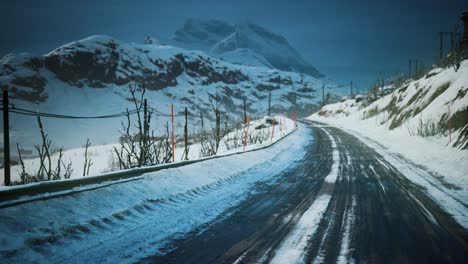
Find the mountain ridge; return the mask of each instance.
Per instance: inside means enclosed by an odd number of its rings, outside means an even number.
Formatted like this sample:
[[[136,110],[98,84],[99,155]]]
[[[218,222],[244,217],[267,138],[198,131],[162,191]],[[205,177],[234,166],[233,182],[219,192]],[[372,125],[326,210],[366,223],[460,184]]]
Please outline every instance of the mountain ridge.
[[[184,108],[188,107],[190,116],[198,116],[200,112],[208,119],[212,118],[210,99],[218,98],[223,112],[235,119],[243,117],[243,100],[247,99],[247,111],[252,115],[264,115],[267,111],[268,93],[272,91],[272,109],[275,113],[296,112],[303,116],[310,113],[318,107],[320,98],[317,91],[324,81],[304,74],[257,67],[232,64],[209,56],[199,51],[189,51],[181,48],[164,45],[148,45],[122,42],[110,36],[93,36],[58,47],[45,55],[17,54],[10,54],[0,59],[0,88],[9,90],[12,103],[16,106],[35,111],[74,115],[102,115],[121,112],[133,107],[129,101],[128,84],[134,84],[146,88],[148,101],[160,111],[167,113],[172,103],[178,113],[182,113]],[[108,131],[99,138],[100,133],[111,126],[117,138],[121,120],[111,120],[101,121],[93,127],[84,122],[72,122],[70,126],[64,127],[61,120],[44,120],[52,138],[61,138],[77,141],[71,146],[77,146],[86,141],[85,134],[77,134],[80,129],[88,131],[98,143],[108,142]],[[35,134],[35,119],[16,115],[11,119],[13,131],[12,135]],[[191,119],[190,123],[197,127],[199,119]],[[62,142],[61,145],[70,146]]]
[[[171,39],[170,43],[174,45],[189,49],[198,49],[203,51],[212,56],[226,60],[233,63],[256,66],[263,66],[269,68],[274,68],[285,71],[294,71],[308,74],[317,78],[324,76],[314,67],[305,61],[296,49],[295,50],[284,36],[277,34],[261,26],[249,22],[245,22],[232,25],[222,20],[210,19],[192,19],[187,20],[181,28],[177,29]],[[268,63],[261,60],[257,60],[257,58],[264,58]],[[235,55],[236,51],[241,53],[237,58]],[[249,57],[245,57],[245,54],[252,54]],[[224,55],[230,53],[228,57]],[[251,50],[246,53],[245,50]]]

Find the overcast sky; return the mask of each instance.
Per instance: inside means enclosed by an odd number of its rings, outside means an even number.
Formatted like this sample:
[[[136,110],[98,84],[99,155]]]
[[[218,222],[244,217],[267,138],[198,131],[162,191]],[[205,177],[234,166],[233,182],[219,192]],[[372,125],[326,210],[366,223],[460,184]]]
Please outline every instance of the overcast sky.
[[[293,0],[285,1],[267,0],[263,1],[249,0],[224,1],[220,0],[196,1],[169,0],[141,1],[97,1],[89,0],[73,1],[51,0],[1,0],[0,5],[1,14],[0,19],[0,56],[12,52],[45,53],[62,44],[96,34],[110,35],[123,41],[142,42],[145,35],[151,35],[161,38],[167,38],[189,18],[211,18],[222,19],[232,23],[249,21],[263,26],[286,37],[305,59],[329,77],[339,82],[353,80],[361,88],[366,88],[377,78],[408,70],[408,59],[418,59],[427,64],[432,64],[438,55],[438,31],[452,31],[455,25],[460,24],[461,11],[468,11],[468,1],[464,0],[340,0]]]

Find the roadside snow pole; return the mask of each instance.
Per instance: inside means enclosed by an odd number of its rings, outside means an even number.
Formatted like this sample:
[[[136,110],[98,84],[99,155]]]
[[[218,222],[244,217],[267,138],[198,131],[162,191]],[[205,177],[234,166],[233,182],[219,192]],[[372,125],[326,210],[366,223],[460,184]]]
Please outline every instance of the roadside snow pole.
[[[286,115],[285,113],[286,117],[284,120],[284,127],[285,133],[286,133],[288,129],[287,124],[287,112]]]
[[[449,142],[448,144],[452,143],[451,142],[451,123],[450,118],[451,120],[450,111],[450,105],[448,105],[448,122],[449,138]]]
[[[243,150],[245,151],[246,146],[247,144],[247,140],[248,134],[250,123],[250,115],[249,113],[247,121],[247,125],[244,141],[244,146]]]
[[[8,91],[4,89],[3,94],[3,120],[4,142],[4,185],[9,187],[10,183],[10,158],[9,125],[9,115],[8,106],[9,108]]]
[[[295,127],[297,127],[297,114],[298,113],[294,112],[290,115],[292,115],[292,119],[293,119]]]
[[[282,120],[281,116],[279,122],[280,132],[280,136],[282,136],[283,135],[282,130],[283,129],[282,126]]]
[[[297,114],[298,113],[294,112],[294,117],[295,127],[298,127],[297,122]]]
[[[171,105],[171,123],[172,129],[171,134],[172,150],[172,162],[176,161],[175,160],[175,147],[174,130],[174,108],[172,103]]]
[[[286,120],[287,122],[286,118],[284,119],[282,119],[283,125],[283,135],[286,133],[287,129],[287,125]]]
[[[273,121],[271,122],[273,122],[272,126],[273,124],[271,138],[270,141],[271,144],[274,136],[274,130],[276,122],[276,121],[273,117]]]

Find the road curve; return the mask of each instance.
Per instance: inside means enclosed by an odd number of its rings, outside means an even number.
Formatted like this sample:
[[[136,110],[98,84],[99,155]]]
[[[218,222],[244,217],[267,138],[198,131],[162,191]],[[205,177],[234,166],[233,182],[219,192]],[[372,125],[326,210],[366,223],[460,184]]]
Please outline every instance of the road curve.
[[[337,128],[308,125],[313,130],[314,140],[303,160],[294,167],[284,171],[276,184],[270,185],[257,184],[254,191],[247,200],[230,209],[229,216],[212,224],[205,226],[203,230],[195,230],[181,239],[170,242],[166,251],[138,260],[142,263],[339,263],[464,263],[468,257],[468,232],[428,196],[423,189],[410,181],[396,168],[375,151],[355,137]]]

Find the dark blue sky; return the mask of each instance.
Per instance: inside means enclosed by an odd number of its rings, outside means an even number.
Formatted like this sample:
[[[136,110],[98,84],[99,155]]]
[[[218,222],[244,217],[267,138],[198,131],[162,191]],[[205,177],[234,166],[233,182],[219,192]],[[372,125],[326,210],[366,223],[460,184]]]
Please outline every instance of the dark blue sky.
[[[358,0],[298,0],[282,1],[268,0],[262,1],[248,0],[224,1],[220,0],[192,1],[173,0],[137,1],[93,1],[89,0],[75,1],[46,0],[42,1],[28,0],[2,0],[0,4],[1,15],[0,20],[0,54],[25,51],[35,53],[45,53],[62,44],[92,35],[99,34],[111,35],[123,41],[142,42],[143,37],[147,34],[166,39],[190,17],[223,19],[229,22],[249,21],[259,24],[285,36],[290,42],[304,57],[308,61],[329,77],[340,82],[354,80],[360,88],[366,88],[380,76],[387,76],[398,72],[407,71],[409,58],[422,60],[425,64],[431,64],[438,55],[438,31],[452,31],[456,24],[460,24],[459,17],[462,11],[468,11],[468,0],[388,0],[384,1]]]

